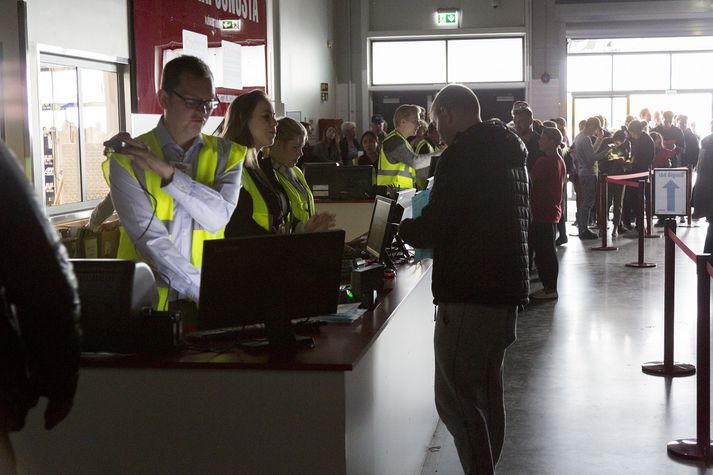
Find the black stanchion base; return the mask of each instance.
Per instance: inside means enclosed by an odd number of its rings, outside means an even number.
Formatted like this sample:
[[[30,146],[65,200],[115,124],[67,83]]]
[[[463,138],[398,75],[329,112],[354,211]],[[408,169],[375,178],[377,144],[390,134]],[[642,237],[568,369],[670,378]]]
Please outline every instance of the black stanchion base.
[[[672,456],[688,460],[702,461],[710,464],[712,460],[711,455],[713,452],[710,447],[713,445],[710,440],[708,447],[699,448],[697,439],[693,438],[688,439],[679,439],[672,441],[667,444],[667,451]]]
[[[656,267],[656,263],[649,263],[645,262],[641,263],[637,262],[634,262],[625,264],[627,267],[642,268],[651,268]]]
[[[619,249],[617,247],[609,246],[605,247],[599,246],[601,247],[592,247],[591,250],[598,251],[615,251]]]
[[[691,364],[681,363],[675,363],[670,367],[667,368],[665,364],[659,361],[660,362],[649,362],[643,363],[641,368],[643,373],[650,375],[657,376],[683,377],[693,375],[697,372],[695,366]]]
[[[663,236],[659,234],[651,234],[649,235],[644,235],[644,238],[651,239],[655,239],[660,238]]]

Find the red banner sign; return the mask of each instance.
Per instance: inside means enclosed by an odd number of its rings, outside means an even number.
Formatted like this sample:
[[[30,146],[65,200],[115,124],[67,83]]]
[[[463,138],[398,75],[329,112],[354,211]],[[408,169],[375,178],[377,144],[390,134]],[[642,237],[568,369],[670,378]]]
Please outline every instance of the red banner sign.
[[[266,90],[267,65],[266,60],[267,31],[266,0],[132,0],[133,32],[133,69],[132,73],[133,109],[134,113],[152,113],[157,114],[162,112],[156,96],[163,66],[169,60],[181,54],[192,54],[200,57],[210,66],[214,76],[217,94],[223,104],[212,115],[223,115],[228,104],[240,93],[256,89]]]

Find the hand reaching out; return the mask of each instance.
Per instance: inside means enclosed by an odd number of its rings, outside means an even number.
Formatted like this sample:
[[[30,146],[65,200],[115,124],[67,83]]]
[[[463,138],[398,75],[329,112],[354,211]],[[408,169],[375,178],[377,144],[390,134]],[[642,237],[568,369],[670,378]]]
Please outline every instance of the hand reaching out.
[[[335,226],[336,219],[336,215],[331,213],[325,212],[321,212],[313,215],[306,223],[305,228],[306,232],[315,232],[326,231]]]

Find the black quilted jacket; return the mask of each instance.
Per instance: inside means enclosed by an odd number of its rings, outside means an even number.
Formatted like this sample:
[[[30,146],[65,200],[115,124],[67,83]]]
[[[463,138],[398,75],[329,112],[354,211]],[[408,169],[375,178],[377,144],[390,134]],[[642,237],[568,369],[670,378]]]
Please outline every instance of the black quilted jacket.
[[[6,291],[6,300],[0,295],[0,390],[0,410],[16,412],[10,415],[20,421],[16,424],[0,421],[16,430],[25,416],[22,412],[34,404],[40,395],[60,401],[69,400],[74,396],[77,384],[79,363],[79,304],[76,281],[64,248],[36,200],[34,193],[8,148],[0,141],[0,247],[4,255],[0,259],[0,287]],[[21,334],[21,340],[8,324],[7,305],[3,305],[2,300],[15,306]],[[16,371],[23,366],[27,367],[27,379]]]
[[[418,248],[434,248],[433,294],[435,302],[523,305],[528,302],[529,286],[527,239],[529,216],[528,174],[525,167],[527,151],[521,140],[500,121],[490,120],[473,126],[456,136],[439,160],[429,204],[419,218],[402,222],[398,232],[406,242]]]

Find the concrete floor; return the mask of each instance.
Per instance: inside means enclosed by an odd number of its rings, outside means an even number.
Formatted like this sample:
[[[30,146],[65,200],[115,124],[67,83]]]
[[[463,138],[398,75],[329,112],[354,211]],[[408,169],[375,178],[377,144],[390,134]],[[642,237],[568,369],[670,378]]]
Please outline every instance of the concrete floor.
[[[623,264],[637,260],[637,240],[619,236],[614,243],[620,250],[609,252],[590,251],[598,242],[586,241],[570,236],[568,245],[560,247],[559,301],[531,304],[518,318],[518,341],[507,351],[505,367],[507,431],[504,449],[496,471],[498,475],[543,474],[628,474],[665,475],[713,473],[703,465],[681,463],[667,455],[666,444],[673,439],[695,437],[696,376],[672,379],[649,376],[641,372],[641,362],[663,359],[663,283],[664,239],[645,240],[646,260],[658,265],[651,269],[628,268]],[[676,296],[675,361],[696,363],[696,266],[679,250],[676,256]],[[422,474],[457,474],[462,472],[450,433],[440,423]],[[699,228],[679,228],[678,235],[696,252],[702,252],[707,225],[702,219]],[[542,286],[535,279],[532,292]],[[568,224],[569,233],[576,229]]]

